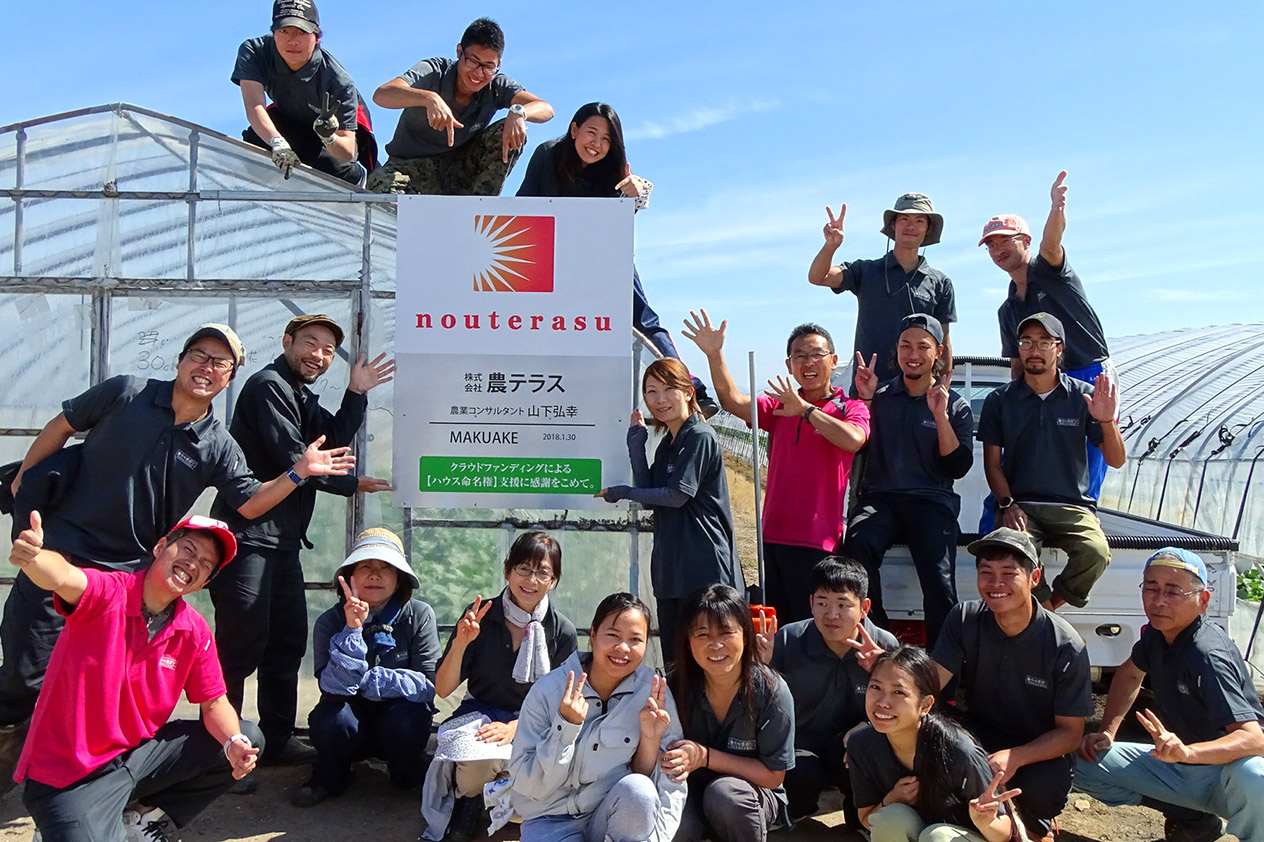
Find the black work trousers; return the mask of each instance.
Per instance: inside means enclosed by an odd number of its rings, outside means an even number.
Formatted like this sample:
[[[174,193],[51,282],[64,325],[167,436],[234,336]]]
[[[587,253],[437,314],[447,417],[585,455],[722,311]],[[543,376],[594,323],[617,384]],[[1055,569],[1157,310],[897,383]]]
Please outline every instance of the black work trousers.
[[[5,602],[3,618],[0,622],[0,645],[3,651],[3,663],[0,667],[0,726],[12,725],[28,720],[34,709],[53,648],[64,625],[64,620],[53,607],[52,594],[34,584],[24,572],[19,572]]]

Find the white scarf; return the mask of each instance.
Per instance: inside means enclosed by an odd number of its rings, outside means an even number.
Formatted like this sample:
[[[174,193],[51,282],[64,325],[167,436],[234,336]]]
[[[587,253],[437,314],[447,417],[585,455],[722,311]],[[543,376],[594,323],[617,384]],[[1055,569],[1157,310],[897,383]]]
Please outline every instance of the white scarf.
[[[533,612],[528,613],[513,602],[507,586],[501,593],[503,611],[506,619],[510,624],[524,629],[524,636],[512,674],[514,679],[520,683],[532,684],[551,670],[545,633],[541,622],[549,609],[549,598],[546,593]]]

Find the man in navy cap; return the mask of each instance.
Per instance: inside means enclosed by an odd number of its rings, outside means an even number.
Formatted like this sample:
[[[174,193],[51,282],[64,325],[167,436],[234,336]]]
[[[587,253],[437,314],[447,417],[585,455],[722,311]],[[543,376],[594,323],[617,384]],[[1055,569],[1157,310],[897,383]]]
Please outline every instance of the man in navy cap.
[[[1227,832],[1243,840],[1264,840],[1264,709],[1242,656],[1227,634],[1204,616],[1211,598],[1206,566],[1196,554],[1180,548],[1162,548],[1147,561],[1140,589],[1147,621],[1129,659],[1115,671],[1099,730],[1083,737],[1074,779],[1078,788],[1109,805],[1140,804],[1160,809],[1165,815],[1165,839],[1184,842],[1214,842],[1225,830],[1220,817],[1228,818]],[[1153,745],[1116,741],[1116,736],[1147,675],[1156,706],[1137,713],[1137,719],[1153,740]]]
[[[985,476],[996,501],[999,525],[1030,533],[1038,548],[1042,544],[1064,549],[1068,558],[1066,568],[1048,585],[1042,578],[1035,592],[1040,602],[1051,611],[1066,603],[1082,608],[1087,603],[1091,587],[1109,564],[1110,550],[1096,514],[1097,499],[1090,495],[1086,440],[1100,447],[1109,466],[1120,468],[1126,460],[1126,450],[1116,422],[1117,400],[1115,383],[1103,372],[1093,385],[1072,379],[1060,370],[1066,334],[1060,319],[1044,311],[1025,318],[1018,326],[1016,343],[1023,368],[1022,376],[988,394],[981,413],[977,437],[983,443]]]

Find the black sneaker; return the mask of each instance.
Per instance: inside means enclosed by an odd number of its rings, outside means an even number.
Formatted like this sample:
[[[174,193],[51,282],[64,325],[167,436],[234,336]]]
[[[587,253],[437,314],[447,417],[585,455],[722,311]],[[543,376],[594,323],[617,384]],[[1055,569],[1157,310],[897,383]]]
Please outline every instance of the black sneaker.
[[[243,778],[234,781],[228,791],[228,794],[237,795],[252,795],[258,791],[259,787],[259,775],[252,773]]]
[[[278,748],[272,748],[270,744],[266,746],[260,760],[260,765],[278,767],[296,766],[309,764],[315,761],[317,754],[315,749],[296,737],[292,736]]]
[[[481,796],[474,797],[461,797],[456,799],[445,837],[446,842],[470,842],[480,835],[484,835],[490,824],[489,816]]]
[[[292,803],[295,807],[304,808],[313,806],[332,797],[335,793],[318,784],[309,781],[300,787],[292,797]]]
[[[715,416],[719,412],[721,408],[717,402],[708,396],[698,396],[698,402],[699,408],[704,419],[709,419]]]
[[[1214,842],[1224,835],[1225,827],[1221,819],[1217,816],[1210,814],[1204,814],[1197,819],[1186,821],[1166,818],[1164,824],[1164,838],[1166,842]]]

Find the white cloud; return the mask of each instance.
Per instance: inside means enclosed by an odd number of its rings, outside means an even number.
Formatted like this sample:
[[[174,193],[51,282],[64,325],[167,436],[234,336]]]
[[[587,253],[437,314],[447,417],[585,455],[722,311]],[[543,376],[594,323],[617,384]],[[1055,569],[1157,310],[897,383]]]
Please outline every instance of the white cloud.
[[[637,126],[625,132],[625,139],[629,141],[640,140],[660,140],[674,135],[698,131],[749,113],[768,110],[776,107],[777,103],[770,101],[747,101],[714,106],[702,106],[684,114],[658,121],[650,121]]]

